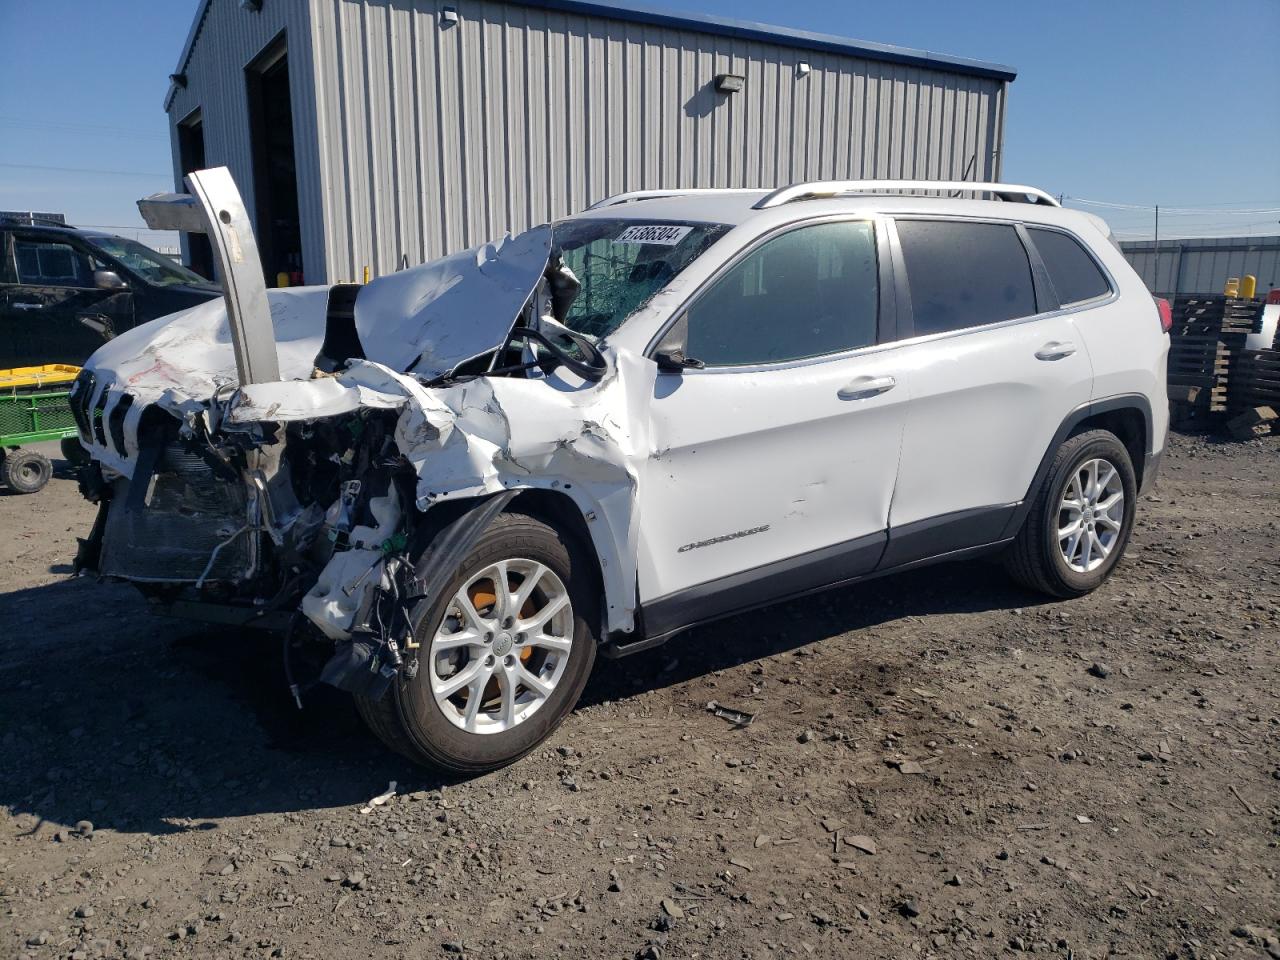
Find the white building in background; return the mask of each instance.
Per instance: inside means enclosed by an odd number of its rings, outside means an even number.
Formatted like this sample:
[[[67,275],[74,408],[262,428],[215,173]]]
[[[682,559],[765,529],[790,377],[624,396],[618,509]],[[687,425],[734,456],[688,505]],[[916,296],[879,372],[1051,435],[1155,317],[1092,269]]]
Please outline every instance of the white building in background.
[[[1007,85],[1016,74],[1006,66],[764,25],[576,0],[202,0],[165,98],[171,129],[175,181],[192,168],[230,166],[253,214],[266,273],[300,272],[307,282],[331,282],[387,272],[573,212],[605,196],[633,189],[681,187],[760,187],[821,178],[999,179]],[[188,262],[209,269],[204,237],[183,241]]]

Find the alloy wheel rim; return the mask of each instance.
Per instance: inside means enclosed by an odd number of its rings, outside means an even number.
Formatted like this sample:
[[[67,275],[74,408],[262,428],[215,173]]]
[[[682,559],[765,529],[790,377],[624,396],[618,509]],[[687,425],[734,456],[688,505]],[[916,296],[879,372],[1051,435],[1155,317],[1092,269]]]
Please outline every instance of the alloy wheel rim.
[[[1057,514],[1057,536],[1060,552],[1069,568],[1078,573],[1092,572],[1105,563],[1117,544],[1123,527],[1125,511],[1123,484],[1118,470],[1109,460],[1099,458],[1085,461],[1074,470],[1062,493]]]
[[[475,574],[455,592],[428,650],[430,690],[438,707],[451,724],[471,734],[492,734],[505,732],[526,721],[548,701],[565,673],[573,643],[573,613],[568,591],[558,575],[543,563],[523,558],[511,558],[488,565]]]

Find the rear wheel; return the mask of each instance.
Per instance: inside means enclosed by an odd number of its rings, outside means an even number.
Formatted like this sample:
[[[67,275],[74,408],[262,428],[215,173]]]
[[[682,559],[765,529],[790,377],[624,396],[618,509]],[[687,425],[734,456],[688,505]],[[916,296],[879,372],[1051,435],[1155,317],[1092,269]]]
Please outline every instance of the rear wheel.
[[[576,559],[574,545],[548,526],[526,515],[504,514],[493,522],[434,601],[425,601],[414,611],[416,670],[406,670],[387,695],[377,701],[357,697],[358,709],[375,733],[392,748],[414,760],[459,773],[476,773],[499,768],[522,757],[549,736],[577,702],[594,661],[596,642],[591,625],[596,622],[597,598],[583,561]]]
[[[1023,526],[1004,559],[1011,576],[1025,586],[1060,598],[1079,597],[1097,588],[1112,572],[1127,546],[1134,520],[1137,493],[1135,473],[1127,450],[1116,436],[1105,430],[1094,430],[1069,438],[1058,451]]]
[[[37,492],[47,484],[52,476],[52,462],[46,457],[36,451],[18,449],[8,451],[0,463],[0,477],[13,493],[28,494]]]

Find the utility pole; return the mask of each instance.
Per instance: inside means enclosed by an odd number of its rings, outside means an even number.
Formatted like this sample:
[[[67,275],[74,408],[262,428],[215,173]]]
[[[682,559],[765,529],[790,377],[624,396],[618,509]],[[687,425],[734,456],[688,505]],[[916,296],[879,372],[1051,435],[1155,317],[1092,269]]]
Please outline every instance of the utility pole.
[[[1159,284],[1160,267],[1159,260],[1159,251],[1158,247],[1159,239],[1159,204],[1154,207],[1155,215],[1153,242],[1153,287]]]

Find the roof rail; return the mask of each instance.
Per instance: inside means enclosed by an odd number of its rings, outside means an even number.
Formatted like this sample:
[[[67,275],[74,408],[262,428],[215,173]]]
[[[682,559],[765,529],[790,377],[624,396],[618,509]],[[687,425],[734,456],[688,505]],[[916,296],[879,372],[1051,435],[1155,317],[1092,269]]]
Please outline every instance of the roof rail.
[[[1051,195],[1037,188],[1023,185],[986,182],[915,180],[849,180],[845,181],[818,181],[795,184],[775,190],[756,203],[753,209],[765,209],[800,200],[828,198],[851,194],[894,193],[906,193],[912,191],[938,191],[976,193],[990,193],[1002,200],[1042,204],[1056,207],[1061,206]]]
[[[677,189],[656,189],[625,192],[602,199],[588,206],[587,211],[639,201],[679,196],[694,196],[757,193],[762,191],[758,188],[725,188]]]

